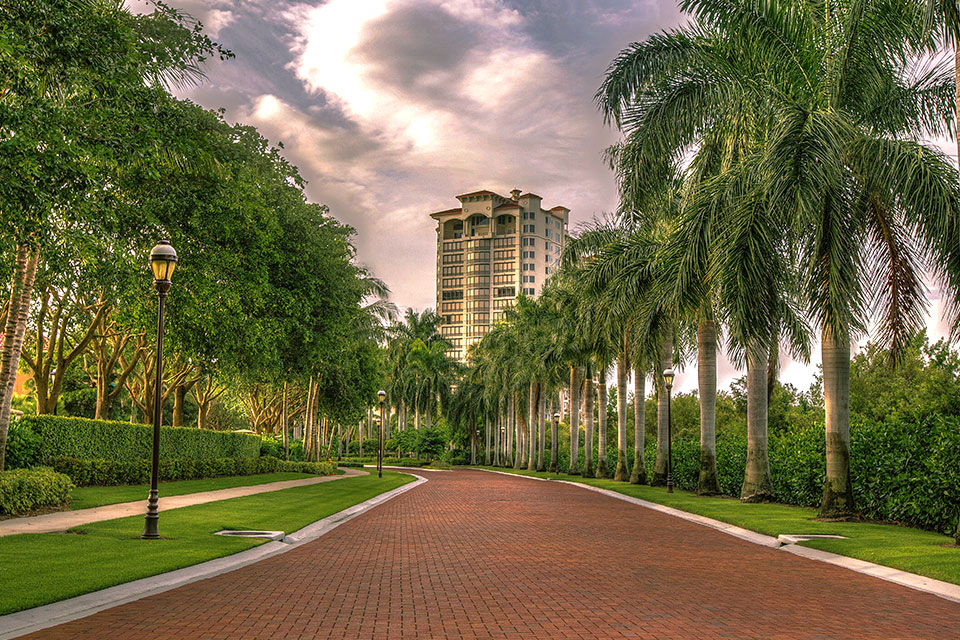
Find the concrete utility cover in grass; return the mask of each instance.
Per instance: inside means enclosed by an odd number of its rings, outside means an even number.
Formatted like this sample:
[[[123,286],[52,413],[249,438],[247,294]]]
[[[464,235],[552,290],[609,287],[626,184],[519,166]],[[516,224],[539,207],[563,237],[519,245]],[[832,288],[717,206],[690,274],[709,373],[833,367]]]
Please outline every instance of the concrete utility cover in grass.
[[[259,538],[263,538],[275,541],[283,541],[285,534],[283,531],[270,531],[248,530],[224,530],[215,533],[214,535],[234,537]]]
[[[779,541],[784,544],[796,544],[805,541],[823,539],[848,539],[847,537],[838,535],[810,534],[782,534],[777,537]]]

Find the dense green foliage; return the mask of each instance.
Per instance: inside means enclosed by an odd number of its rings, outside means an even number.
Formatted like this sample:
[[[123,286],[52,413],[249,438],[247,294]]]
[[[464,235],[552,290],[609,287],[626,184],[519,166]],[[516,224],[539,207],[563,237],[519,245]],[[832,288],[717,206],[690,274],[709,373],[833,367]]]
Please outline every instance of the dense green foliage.
[[[171,481],[228,476],[239,476],[278,472],[310,473],[316,475],[332,475],[336,469],[336,464],[329,462],[306,462],[284,461],[274,457],[257,458],[219,458],[193,459],[161,458],[159,470],[160,480]],[[76,486],[98,486],[149,483],[151,471],[151,459],[129,460],[81,459],[66,457],[54,457],[46,461],[56,471],[67,475]]]
[[[22,514],[41,507],[62,505],[68,500],[70,491],[74,485],[68,476],[47,467],[36,467],[31,469],[15,469],[0,472],[0,515],[13,515]]]
[[[937,417],[918,423],[853,421],[851,425],[851,472],[860,516],[872,520],[897,522],[945,533],[954,532],[960,512],[960,417]],[[822,425],[773,433],[769,441],[769,454],[776,501],[787,504],[809,507],[819,506],[825,471]],[[743,481],[746,442],[743,433],[719,433],[717,443],[718,475],[722,491],[729,495],[736,495]],[[696,491],[699,472],[700,445],[696,437],[682,436],[673,441],[673,476],[676,487]],[[656,454],[654,445],[646,450],[647,462],[651,463]]]
[[[121,462],[136,461],[150,458],[152,450],[152,426],[120,422],[51,416],[23,417],[20,424],[33,430],[41,439],[41,461],[65,456],[85,460],[97,459]],[[177,459],[206,460],[226,458],[258,458],[260,451],[260,438],[254,435],[186,428],[161,427],[160,454],[162,460]]]
[[[7,469],[27,468],[39,463],[41,459],[41,453],[42,439],[35,431],[28,426],[20,424],[19,421],[12,424],[8,435],[6,465]]]

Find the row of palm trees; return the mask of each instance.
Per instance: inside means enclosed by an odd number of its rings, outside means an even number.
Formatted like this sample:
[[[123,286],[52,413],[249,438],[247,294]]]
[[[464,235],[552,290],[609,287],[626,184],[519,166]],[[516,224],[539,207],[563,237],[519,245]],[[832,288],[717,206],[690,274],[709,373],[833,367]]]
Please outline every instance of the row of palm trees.
[[[442,319],[433,311],[428,309],[421,313],[409,308],[403,318],[390,324],[386,329],[384,356],[384,375],[386,382],[387,400],[392,414],[397,415],[397,425],[400,430],[405,430],[411,421],[414,428],[431,428],[432,420],[438,409],[449,401],[451,390],[459,376],[459,363],[448,355],[449,343],[442,338],[439,329]]]
[[[646,378],[651,374],[658,403],[658,451],[650,482],[662,485],[666,472],[666,409],[662,370],[696,359],[701,413],[700,493],[716,493],[715,414],[718,348],[748,373],[748,451],[741,499],[752,502],[774,497],[767,451],[767,403],[782,351],[804,360],[817,340],[821,351],[825,407],[826,477],[820,515],[845,516],[855,511],[849,464],[849,368],[852,342],[872,327],[895,359],[911,335],[925,324],[927,278],[937,282],[952,330],[960,329],[960,193],[956,170],[943,154],[920,141],[927,136],[954,136],[957,104],[955,61],[941,53],[956,31],[956,1],[937,4],[905,0],[824,1],[682,0],[681,7],[693,16],[686,26],[654,35],[625,49],[612,63],[596,98],[604,117],[624,134],[607,155],[618,181],[622,205],[617,214],[591,224],[564,248],[563,265],[536,302],[521,298],[513,312],[472,350],[469,378],[482,395],[485,419],[506,420],[514,434],[512,464],[544,467],[542,398],[563,384],[570,390],[571,461],[577,460],[581,391],[586,453],[582,474],[604,473],[605,455],[593,462],[593,396],[605,407],[606,377],[616,367],[618,455],[614,478],[643,483],[643,402]],[[626,469],[626,380],[631,371],[637,387],[634,466]]]

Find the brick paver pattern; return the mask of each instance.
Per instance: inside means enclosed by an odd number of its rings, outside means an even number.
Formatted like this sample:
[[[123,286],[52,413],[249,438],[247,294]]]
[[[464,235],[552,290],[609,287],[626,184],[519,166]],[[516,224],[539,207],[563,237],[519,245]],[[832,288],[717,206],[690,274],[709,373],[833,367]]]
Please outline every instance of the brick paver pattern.
[[[714,530],[572,486],[474,471],[424,473],[431,481],[345,524],[319,540],[245,568],[121,606],[28,636],[36,638],[285,638],[457,638],[823,639],[960,638],[960,604],[853,572],[742,541]]]

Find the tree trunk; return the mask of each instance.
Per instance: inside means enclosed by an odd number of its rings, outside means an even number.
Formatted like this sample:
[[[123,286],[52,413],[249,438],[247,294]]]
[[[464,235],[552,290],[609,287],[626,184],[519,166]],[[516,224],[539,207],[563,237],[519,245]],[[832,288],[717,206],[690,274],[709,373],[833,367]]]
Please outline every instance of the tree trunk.
[[[635,419],[634,424],[635,432],[634,463],[629,483],[636,484],[647,484],[644,454],[645,450],[645,388],[646,376],[639,366],[634,366],[635,403]]]
[[[497,418],[494,429],[494,458],[493,462],[494,466],[501,466],[501,428],[503,425],[503,417],[498,405],[498,411]]]
[[[518,394],[514,392],[513,396],[516,434],[515,452],[513,466],[516,469],[521,469],[524,463],[523,446],[523,427],[524,419],[518,399]]]
[[[665,486],[667,478],[667,463],[669,430],[668,398],[661,371],[672,368],[673,332],[671,327],[667,332],[662,343],[659,366],[659,371],[655,372],[655,378],[658,414],[658,429],[657,450],[654,473],[651,482],[651,486]]]
[[[855,513],[855,507],[850,472],[849,389],[850,359],[850,336],[839,336],[825,324],[821,344],[826,434],[826,479],[819,517],[845,517]]]
[[[545,425],[544,421],[545,395],[543,392],[543,383],[538,383],[536,387],[537,403],[536,402],[537,412],[538,444],[537,471],[542,472],[546,470],[545,451]]]
[[[627,382],[629,365],[628,361],[626,337],[617,365],[617,405],[618,447],[617,462],[614,475],[614,480],[622,482],[628,481],[630,474],[628,467],[626,450],[627,444]]]
[[[9,422],[13,392],[15,384],[29,312],[39,253],[37,248],[28,244],[19,244],[11,284],[10,297],[4,329],[2,351],[0,355],[0,471],[4,470],[6,445],[9,429]]]
[[[515,422],[516,420],[514,402],[514,396],[509,393],[507,403],[507,415],[506,444],[504,466],[510,468],[513,464],[514,452]]]
[[[527,444],[527,464],[526,468],[529,470],[535,470],[536,466],[536,395],[535,391],[536,387],[535,383],[531,382],[529,386],[528,399],[528,431]]]
[[[747,393],[748,397],[747,420],[747,456],[744,482],[741,493],[741,501],[746,502],[760,502],[774,499],[768,455],[768,413],[766,383],[768,359],[768,347],[764,345],[748,349],[747,358]]]
[[[606,367],[602,367],[599,372],[598,399],[598,450],[596,470],[596,478],[604,478],[608,477],[607,451],[607,416],[608,392],[606,380]]]
[[[184,427],[184,405],[187,392],[187,388],[183,385],[177,385],[174,391],[174,403],[172,421],[172,427]]]
[[[488,466],[491,464],[491,426],[489,417],[485,417],[484,421],[485,427],[485,447],[484,464]]]
[[[287,394],[288,390],[288,385],[285,380],[283,388],[282,414],[282,427],[283,435],[282,439],[284,451],[285,460],[289,461],[288,412]]]
[[[698,353],[698,383],[700,410],[700,468],[697,494],[702,495],[714,495],[720,492],[718,481],[716,458],[716,397],[717,375],[717,330],[714,320],[705,320],[699,324],[697,331]]]
[[[584,449],[584,456],[583,477],[594,477],[593,458],[594,409],[594,385],[592,377],[592,373],[588,368],[584,393],[584,426],[585,430]]]
[[[570,366],[570,375],[569,411],[570,443],[570,461],[567,473],[573,475],[579,475],[579,450],[580,408],[580,371],[578,366]]]

